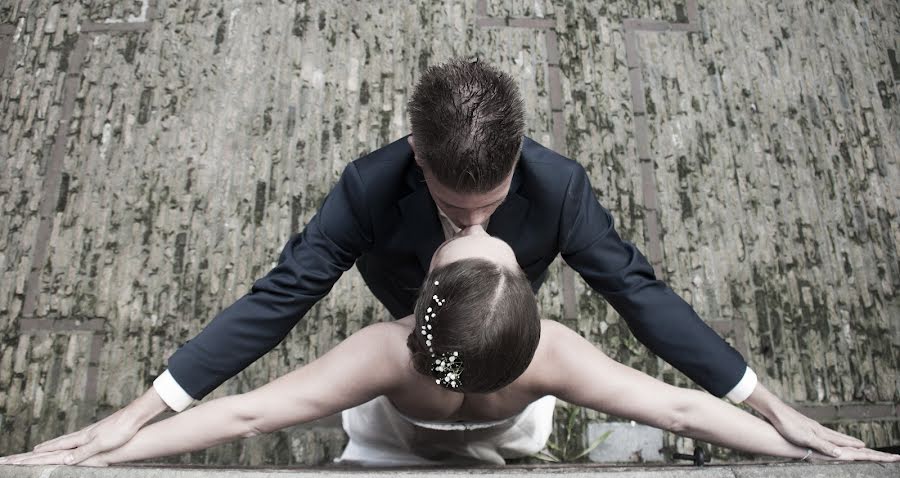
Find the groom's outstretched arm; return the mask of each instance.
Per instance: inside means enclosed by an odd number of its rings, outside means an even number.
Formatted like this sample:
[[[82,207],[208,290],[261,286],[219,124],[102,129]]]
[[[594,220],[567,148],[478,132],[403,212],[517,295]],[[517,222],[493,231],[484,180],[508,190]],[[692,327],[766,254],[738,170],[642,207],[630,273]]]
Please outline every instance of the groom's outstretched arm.
[[[177,383],[194,399],[200,399],[276,346],[316,302],[327,294],[340,276],[353,265],[356,259],[370,247],[372,226],[361,179],[354,163],[350,163],[318,211],[302,232],[292,237],[284,248],[275,267],[264,277],[253,284],[251,291],[215,317],[205,329],[175,352],[169,359],[169,371]]]
[[[561,216],[559,245],[563,259],[577,271],[593,289],[602,294],[610,304],[623,318],[634,335],[654,353],[681,371],[699,385],[716,396],[725,396],[741,381],[747,371],[747,365],[742,356],[700,319],[691,307],[664,283],[657,279],[648,261],[634,245],[621,239],[615,229],[612,215],[597,201],[584,168],[576,164],[571,175]],[[743,400],[752,391],[752,386],[739,400]]]
[[[597,291],[601,293],[626,322],[633,334],[653,352],[684,373],[695,382],[716,396],[725,396],[736,402],[744,401],[767,418],[785,438],[796,445],[812,448],[824,454],[833,454],[841,446],[862,447],[864,442],[827,428],[797,412],[763,387],[741,356],[697,316],[691,306],[655,277],[652,267],[634,245],[622,240],[615,230],[612,217],[598,202],[583,168],[576,165],[569,181],[565,203],[562,213],[559,243],[563,258]]]
[[[341,274],[352,266],[357,257],[370,247],[372,226],[364,195],[362,180],[353,162],[345,168],[339,181],[326,198],[320,209],[303,231],[290,239],[280,255],[278,263],[266,276],[256,282],[249,293],[223,311],[202,331],[173,354],[169,360],[169,368],[143,395],[109,417],[77,431],[37,445],[33,451],[42,452],[69,450],[70,464],[78,463],[100,452],[113,449],[128,441],[141,427],[168,408],[181,412],[195,399],[200,399],[278,344],[309,309],[328,292]]]

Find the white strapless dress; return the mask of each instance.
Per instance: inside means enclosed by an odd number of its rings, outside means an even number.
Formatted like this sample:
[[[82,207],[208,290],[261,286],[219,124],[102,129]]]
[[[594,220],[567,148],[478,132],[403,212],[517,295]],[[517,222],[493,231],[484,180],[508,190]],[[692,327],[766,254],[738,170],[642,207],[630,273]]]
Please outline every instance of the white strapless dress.
[[[385,396],[380,396],[368,402],[342,412],[342,425],[350,439],[341,456],[336,462],[358,464],[366,466],[390,466],[498,464],[505,464],[505,459],[532,455],[544,449],[553,428],[553,413],[557,399],[552,396],[546,396],[532,403],[519,414],[504,420],[488,422],[437,422],[416,420],[401,414]]]

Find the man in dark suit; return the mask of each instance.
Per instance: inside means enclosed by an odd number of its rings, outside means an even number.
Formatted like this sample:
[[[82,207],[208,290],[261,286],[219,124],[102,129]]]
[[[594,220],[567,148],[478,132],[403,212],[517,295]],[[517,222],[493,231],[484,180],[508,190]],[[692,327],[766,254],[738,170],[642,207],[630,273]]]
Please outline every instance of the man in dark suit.
[[[483,63],[457,60],[426,70],[408,104],[413,133],[349,164],[313,219],[285,245],[276,267],[253,285],[250,292],[218,315],[202,332],[169,357],[169,368],[154,383],[154,387],[122,410],[90,427],[38,446],[38,451],[71,449],[71,464],[124,443],[148,420],[168,407],[179,412],[203,397],[278,344],[309,309],[329,291],[340,275],[355,264],[368,286],[396,319],[412,313],[417,288],[423,281],[433,252],[443,241],[465,227],[478,224],[510,244],[536,292],[557,253],[615,308],[642,343],[711,393],[746,402],[769,419],[789,441],[830,455],[836,446],[863,446],[862,442],[826,428],[796,412],[765,389],[741,356],[698,317],[691,307],[658,279],[640,251],[617,235],[611,215],[597,201],[583,167],[524,136],[523,104],[515,84],[508,76]]]

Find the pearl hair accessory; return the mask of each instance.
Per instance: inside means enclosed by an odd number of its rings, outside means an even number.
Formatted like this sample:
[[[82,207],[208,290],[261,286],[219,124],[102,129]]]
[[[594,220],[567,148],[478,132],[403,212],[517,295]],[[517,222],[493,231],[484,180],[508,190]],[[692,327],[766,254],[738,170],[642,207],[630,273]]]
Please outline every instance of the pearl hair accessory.
[[[440,299],[436,294],[431,297],[435,305],[427,307],[424,316],[424,322],[420,329],[420,333],[425,339],[432,361],[431,368],[432,374],[436,377],[435,382],[447,388],[455,389],[461,387],[461,374],[463,370],[463,365],[458,352],[435,354],[433,346],[432,321],[437,316],[437,309],[443,306],[447,299]],[[434,281],[435,286],[439,285],[439,280]]]

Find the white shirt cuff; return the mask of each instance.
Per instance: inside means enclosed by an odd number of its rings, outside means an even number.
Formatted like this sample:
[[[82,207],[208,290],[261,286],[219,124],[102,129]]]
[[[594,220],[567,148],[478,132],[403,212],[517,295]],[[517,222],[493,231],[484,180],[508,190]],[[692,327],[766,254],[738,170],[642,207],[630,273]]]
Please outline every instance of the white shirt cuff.
[[[747,399],[752,393],[757,385],[758,379],[756,375],[748,366],[743,377],[731,391],[725,397],[735,403],[740,403]]]
[[[161,398],[170,408],[176,412],[181,412],[190,406],[194,400],[177,382],[167,368],[167,370],[153,381],[154,388]]]

